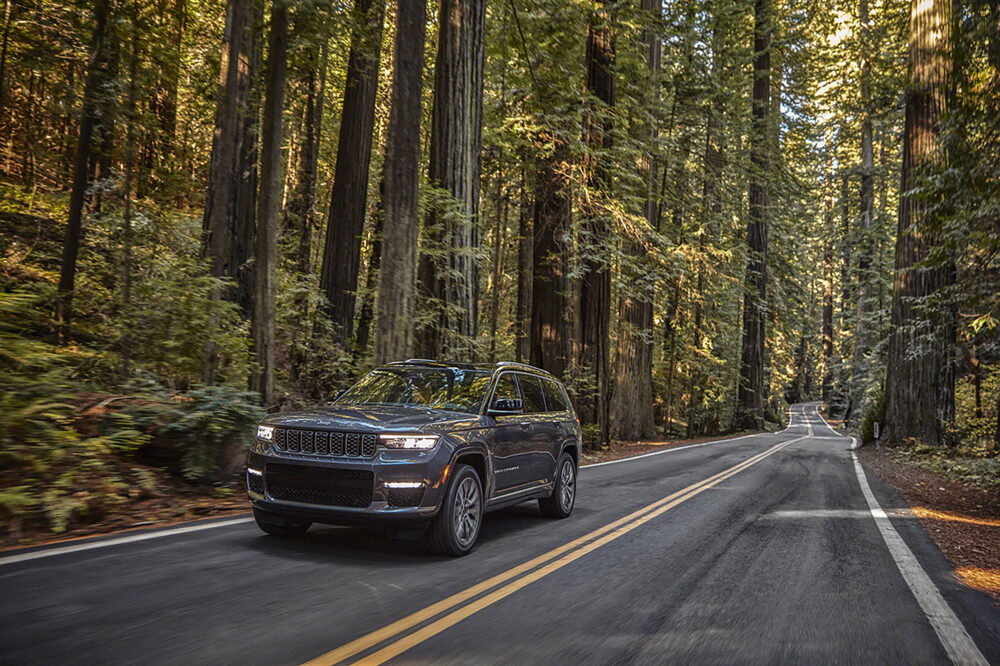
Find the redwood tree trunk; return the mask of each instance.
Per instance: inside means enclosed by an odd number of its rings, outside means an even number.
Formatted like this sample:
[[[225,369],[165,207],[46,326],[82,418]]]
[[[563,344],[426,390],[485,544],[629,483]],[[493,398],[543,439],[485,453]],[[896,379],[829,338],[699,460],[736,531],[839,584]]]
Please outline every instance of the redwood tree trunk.
[[[886,438],[894,443],[914,439],[931,444],[943,444],[945,426],[954,416],[954,323],[946,309],[920,310],[919,302],[933,296],[955,279],[951,262],[931,267],[917,265],[927,258],[934,241],[928,203],[919,196],[904,196],[899,208],[893,292],[891,332],[889,340],[886,385]],[[937,123],[946,106],[950,62],[947,52],[950,40],[951,4],[948,0],[911,0],[909,66],[910,81],[906,94],[906,114],[901,192],[909,192],[918,181],[920,169],[938,159]]]
[[[631,440],[654,437],[656,433],[653,411],[652,368],[652,342],[653,310],[651,287],[636,286],[635,292],[625,291],[620,300],[620,318],[615,368],[615,387],[610,406],[610,436],[616,439]],[[661,37],[653,31],[647,29],[643,34],[648,77],[647,103],[653,109],[659,101],[658,78],[661,56]],[[657,166],[652,153],[645,156],[646,182],[646,196],[643,207],[643,212],[650,229],[656,226]],[[650,23],[659,20],[663,0],[641,0],[641,9]],[[643,246],[637,239],[625,240],[627,251],[638,261],[647,254]],[[659,129],[654,119],[648,130],[649,145],[655,144]],[[641,281],[641,276],[634,274],[635,282]]]
[[[409,357],[413,351],[413,330],[419,225],[418,197],[420,148],[420,114],[412,111],[421,108],[424,56],[426,0],[398,0],[392,96],[386,149],[382,266],[379,284],[379,305],[377,313],[374,361],[376,365]]]
[[[68,220],[64,241],[58,290],[56,318],[61,342],[67,340],[72,319],[72,300],[75,281],[76,265],[82,230],[82,216],[86,192],[89,182],[89,164],[91,153],[91,144],[97,119],[98,99],[99,92],[106,80],[106,68],[109,55],[109,0],[97,0],[94,5],[95,24],[85,86],[79,134],[74,159],[73,178],[68,211]]]
[[[744,298],[741,358],[735,425],[737,429],[762,428],[765,414],[765,391],[764,380],[767,262],[767,240],[769,212],[769,176],[770,172],[769,137],[771,119],[770,90],[770,55],[773,13],[772,0],[755,0],[754,71],[751,135],[751,158],[752,168],[749,186],[749,220],[747,234],[748,256]]]
[[[581,401],[578,410],[584,420],[599,427],[600,444],[609,441],[608,407],[611,286],[608,262],[596,248],[605,247],[609,240],[609,231],[606,216],[600,208],[590,205],[582,223],[584,236],[583,243],[589,247],[583,262],[580,284],[580,355],[579,366],[590,374],[597,393]],[[611,119],[615,98],[614,66],[615,60],[613,33],[608,23],[610,19],[606,8],[594,14],[588,28],[586,58],[586,88],[599,102],[597,108],[590,110],[587,125],[587,142],[592,152],[598,155],[589,166],[587,177],[591,201],[610,196],[610,182],[605,153],[612,147]]]
[[[288,40],[288,6],[285,0],[274,0],[271,11],[268,64],[266,75],[266,95],[262,133],[261,160],[261,186],[257,218],[258,222],[255,243],[255,260],[253,324],[253,341],[257,370],[251,377],[251,389],[260,393],[262,406],[269,408],[274,401],[275,312],[278,218],[280,205],[281,175],[282,116]]]
[[[385,0],[356,0],[339,138],[336,165],[323,254],[321,285],[328,300],[330,317],[339,330],[341,340],[346,344],[353,336],[353,326],[360,261],[361,241],[367,204],[370,159],[373,138],[374,118]]]
[[[299,172],[296,181],[296,187],[287,206],[288,225],[298,227],[299,237],[296,265],[298,271],[304,274],[311,273],[311,246],[319,154],[321,132],[327,57],[327,45],[324,37],[322,46],[311,50],[309,56],[311,63],[306,82],[307,91],[303,137],[300,149]]]
[[[851,386],[848,418],[851,423],[857,424],[862,414],[862,404],[868,383],[867,363],[869,330],[868,318],[871,308],[869,292],[871,253],[871,241],[870,234],[874,208],[874,164],[871,107],[870,55],[865,49],[862,53],[861,88],[863,115],[861,130],[861,181],[859,226],[860,240],[858,273],[857,316],[855,328]],[[867,49],[869,28],[868,0],[860,0],[859,17],[861,26],[862,48]]]
[[[515,330],[515,358],[518,362],[527,361],[531,356],[531,335],[533,284],[534,231],[533,225],[534,207],[527,185],[523,159],[520,183],[520,194],[518,240],[518,277]]]
[[[538,171],[535,191],[532,254],[532,282],[530,346],[530,363],[561,377],[565,372],[571,359],[571,326],[567,316],[567,294],[570,289],[566,272],[567,248],[562,244],[570,225],[572,211],[569,179],[566,167],[566,146],[559,137],[548,135],[540,139],[554,144],[553,150],[542,158]]]
[[[448,192],[453,208],[450,212],[439,205],[432,208],[425,224],[431,243],[446,255],[447,267],[437,265],[436,257],[426,253],[420,256],[419,277],[421,291],[434,312],[433,321],[418,331],[418,353],[430,357],[449,355],[469,356],[475,354],[474,340],[478,331],[478,269],[475,254],[478,243],[478,208],[481,134],[483,51],[485,11],[485,0],[442,0],[440,4],[429,169],[429,184]]]
[[[256,186],[256,95],[251,95],[259,56],[256,35],[262,4],[259,0],[229,0],[222,45],[215,127],[203,223],[203,255],[210,259],[210,271],[213,276],[238,280],[236,292],[218,295],[240,303],[245,312],[249,312],[251,299],[249,271],[246,265],[253,252]],[[202,381],[209,384],[215,383],[216,353],[212,343],[207,343]]]

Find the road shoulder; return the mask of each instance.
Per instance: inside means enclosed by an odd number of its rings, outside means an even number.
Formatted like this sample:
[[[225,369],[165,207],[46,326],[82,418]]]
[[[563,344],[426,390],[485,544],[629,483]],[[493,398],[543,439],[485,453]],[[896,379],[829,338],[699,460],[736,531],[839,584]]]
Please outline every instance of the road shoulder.
[[[1000,608],[1000,503],[991,494],[899,460],[888,450],[867,446],[858,450],[858,456],[868,470],[905,499],[911,511],[943,554],[955,567],[956,576],[967,586],[989,594]]]

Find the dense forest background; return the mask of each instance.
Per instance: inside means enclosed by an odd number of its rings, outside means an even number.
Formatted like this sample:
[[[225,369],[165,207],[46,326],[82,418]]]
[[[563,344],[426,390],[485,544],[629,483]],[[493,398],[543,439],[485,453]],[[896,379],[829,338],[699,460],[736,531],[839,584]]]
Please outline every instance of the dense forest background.
[[[695,437],[780,423],[787,403],[818,398],[871,441],[958,450],[972,479],[996,468],[1000,439],[1000,4],[995,0],[670,0],[354,0],[4,0],[0,28],[0,379],[0,511],[6,519],[45,519],[56,529],[125,499],[146,473],[131,460],[172,469],[192,482],[224,478],[261,413],[323,402],[378,362],[410,357],[472,361],[521,360],[553,371],[569,386],[590,446],[657,437]]]

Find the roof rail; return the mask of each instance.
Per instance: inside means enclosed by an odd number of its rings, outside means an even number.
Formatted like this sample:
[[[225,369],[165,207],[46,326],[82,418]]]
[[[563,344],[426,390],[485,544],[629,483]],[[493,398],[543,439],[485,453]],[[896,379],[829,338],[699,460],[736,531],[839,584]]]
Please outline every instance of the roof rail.
[[[516,368],[527,370],[548,376],[555,378],[555,375],[548,371],[526,363],[509,361],[501,361],[496,364],[497,367]]]

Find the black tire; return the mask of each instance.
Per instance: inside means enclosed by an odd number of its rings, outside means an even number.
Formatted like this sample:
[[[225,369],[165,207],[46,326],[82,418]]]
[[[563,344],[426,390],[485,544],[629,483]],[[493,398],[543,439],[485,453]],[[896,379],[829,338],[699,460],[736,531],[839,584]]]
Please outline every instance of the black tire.
[[[484,505],[482,484],[477,473],[471,466],[459,464],[456,468],[445,493],[441,508],[426,534],[428,546],[436,553],[452,556],[463,556],[472,551],[478,536],[482,522]]]
[[[571,513],[575,504],[577,469],[575,462],[570,454],[563,454],[559,461],[552,496],[538,500],[539,506],[542,513],[545,517],[560,519],[568,517]]]
[[[255,508],[253,512],[255,520],[259,528],[266,533],[272,536],[283,538],[294,538],[302,535],[311,527],[311,522],[307,521],[299,521],[283,520],[275,516],[260,511]]]

